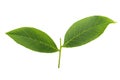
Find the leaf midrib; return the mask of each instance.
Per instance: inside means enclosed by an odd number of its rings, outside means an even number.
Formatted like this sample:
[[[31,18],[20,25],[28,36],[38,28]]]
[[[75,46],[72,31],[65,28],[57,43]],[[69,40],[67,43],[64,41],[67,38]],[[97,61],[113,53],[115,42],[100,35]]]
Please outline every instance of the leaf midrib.
[[[72,38],[63,45],[65,48],[66,43],[67,44],[82,34],[86,32],[91,29],[92,29],[92,27],[86,30],[81,33],[80,33]],[[103,23],[106,24],[108,22]],[[100,24],[96,26],[102,25]],[[95,27],[94,25],[93,27]]]
[[[20,37],[25,37],[34,41],[36,41],[40,43],[41,44],[43,44],[52,48],[56,50],[57,52],[57,48],[54,47],[47,44],[42,41],[40,41],[36,39],[34,39],[30,37],[23,36],[23,35],[12,34],[10,35],[22,36]]]

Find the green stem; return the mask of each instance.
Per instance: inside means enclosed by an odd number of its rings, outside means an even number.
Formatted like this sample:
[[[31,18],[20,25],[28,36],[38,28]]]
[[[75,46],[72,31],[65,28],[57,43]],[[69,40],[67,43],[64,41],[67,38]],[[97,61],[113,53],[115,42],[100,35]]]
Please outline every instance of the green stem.
[[[62,48],[62,42],[60,37],[60,44],[59,55],[58,64],[58,68],[60,68],[61,54]]]

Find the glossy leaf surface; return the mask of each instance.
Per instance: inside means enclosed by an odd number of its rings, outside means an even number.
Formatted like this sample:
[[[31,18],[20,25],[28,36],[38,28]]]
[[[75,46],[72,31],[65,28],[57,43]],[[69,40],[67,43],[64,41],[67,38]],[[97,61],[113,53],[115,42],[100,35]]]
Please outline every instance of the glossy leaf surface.
[[[110,19],[106,17],[102,16],[91,16],[86,18],[85,18],[74,23],[68,30],[65,35],[64,39],[64,43],[63,47],[74,47],[83,45],[95,39],[101,35],[104,31],[108,25],[108,24],[113,23],[114,23],[113,20]]]
[[[30,27],[24,27],[20,28],[13,30],[9,32],[7,32],[8,35],[18,43],[24,46],[25,47],[35,51],[42,52],[44,52],[49,53],[58,51],[58,49],[55,44],[53,40],[44,32],[40,30]]]

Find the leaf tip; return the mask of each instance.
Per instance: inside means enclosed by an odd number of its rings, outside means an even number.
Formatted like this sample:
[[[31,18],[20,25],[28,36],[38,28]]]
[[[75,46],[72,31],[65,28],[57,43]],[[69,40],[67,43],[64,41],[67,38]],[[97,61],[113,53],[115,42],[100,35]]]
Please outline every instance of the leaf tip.
[[[90,17],[99,17],[103,19],[104,19],[110,23],[117,23],[115,21],[108,17],[100,15],[95,15]]]
[[[113,24],[118,23],[115,21],[113,21]]]
[[[9,35],[9,32],[4,33],[7,35]]]

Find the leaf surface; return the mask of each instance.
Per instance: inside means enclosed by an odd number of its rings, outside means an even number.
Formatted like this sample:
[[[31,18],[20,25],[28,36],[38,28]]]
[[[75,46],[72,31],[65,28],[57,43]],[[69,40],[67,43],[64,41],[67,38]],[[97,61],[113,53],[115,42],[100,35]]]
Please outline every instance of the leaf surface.
[[[13,30],[9,32],[7,32],[7,36],[8,35],[14,40],[18,43],[24,46],[25,47],[35,51],[42,52],[44,52],[49,53],[58,51],[58,49],[56,45],[52,39],[44,32],[40,30],[30,27],[24,27],[20,28]]]
[[[108,24],[113,23],[114,23],[114,21],[106,17],[102,16],[92,16],[85,18],[76,22],[70,27],[66,33],[64,38],[64,42],[63,47],[74,47],[83,45],[95,39],[101,35],[104,31],[108,25]]]

